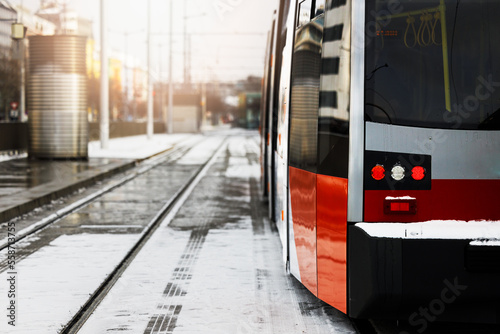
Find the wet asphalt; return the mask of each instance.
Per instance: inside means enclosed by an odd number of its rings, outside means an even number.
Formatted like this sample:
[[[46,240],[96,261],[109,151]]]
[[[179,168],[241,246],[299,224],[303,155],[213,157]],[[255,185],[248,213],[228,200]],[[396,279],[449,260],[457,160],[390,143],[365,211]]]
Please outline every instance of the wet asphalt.
[[[27,158],[21,158],[0,162],[0,224],[14,218],[50,203],[60,197],[69,195],[81,188],[89,187],[97,181],[102,180],[133,166],[134,160],[128,159],[91,158],[87,160],[42,160]]]
[[[139,235],[155,214],[163,205],[189,178],[195,171],[198,166],[177,166],[167,163],[160,166],[116,189],[112,192],[104,195],[96,201],[65,217],[50,227],[43,230],[33,237],[23,242],[17,251],[17,259],[21,260],[44,247],[49,246],[51,242],[64,235],[86,234],[90,237],[95,234],[134,234]],[[15,224],[20,229],[22,225],[26,227],[39,219],[40,215],[27,215]],[[3,258],[0,262],[0,270],[5,270],[7,262]],[[70,205],[73,201],[73,197],[60,200]],[[5,230],[5,223],[2,228]]]

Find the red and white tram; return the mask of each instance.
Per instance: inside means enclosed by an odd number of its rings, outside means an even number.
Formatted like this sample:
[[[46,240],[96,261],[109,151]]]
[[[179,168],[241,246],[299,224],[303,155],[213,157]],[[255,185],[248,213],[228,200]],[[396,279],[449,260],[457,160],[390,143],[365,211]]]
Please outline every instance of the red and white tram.
[[[407,318],[413,325],[428,319],[500,322],[500,45],[498,35],[500,28],[500,0],[280,0],[270,34],[263,91],[264,95],[261,119],[262,146],[263,194],[269,198],[271,219],[276,222],[283,246],[283,257],[291,273],[317,297],[354,318]]]

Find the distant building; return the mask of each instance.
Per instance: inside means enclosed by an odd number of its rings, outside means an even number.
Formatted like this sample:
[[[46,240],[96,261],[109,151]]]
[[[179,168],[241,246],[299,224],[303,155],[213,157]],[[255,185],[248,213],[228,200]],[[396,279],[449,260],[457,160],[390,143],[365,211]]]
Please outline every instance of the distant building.
[[[56,25],[56,29],[55,34],[63,34],[85,36],[89,38],[93,38],[92,25],[92,21],[79,16],[75,10],[67,8],[66,4],[62,4],[58,1],[54,0],[41,0],[40,8],[37,12],[36,15],[49,21]]]
[[[199,132],[202,118],[201,95],[197,92],[186,93],[181,91],[182,92],[176,92],[173,98],[173,129],[174,133],[195,133]],[[168,104],[168,99],[165,103]]]
[[[18,22],[22,22],[27,29],[26,36],[43,35],[54,35],[57,29],[56,25],[52,22],[33,13],[27,8],[20,6],[15,6],[17,13]]]
[[[11,5],[8,1],[0,0],[0,18],[2,18],[2,21],[0,21],[0,53],[4,55],[9,55],[11,51],[12,42],[11,35],[11,27],[12,23],[14,23],[17,18],[17,14],[15,9]],[[13,21],[7,21],[11,19]]]

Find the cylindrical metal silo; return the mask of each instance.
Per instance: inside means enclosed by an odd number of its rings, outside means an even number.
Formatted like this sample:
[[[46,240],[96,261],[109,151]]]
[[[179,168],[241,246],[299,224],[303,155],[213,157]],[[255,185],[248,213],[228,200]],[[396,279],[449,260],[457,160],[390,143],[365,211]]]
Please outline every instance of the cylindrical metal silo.
[[[86,109],[87,105],[86,50],[86,36],[57,35],[55,36],[34,36],[29,38],[30,48],[30,70],[28,100],[29,104],[29,157],[44,158],[88,158],[88,122]]]

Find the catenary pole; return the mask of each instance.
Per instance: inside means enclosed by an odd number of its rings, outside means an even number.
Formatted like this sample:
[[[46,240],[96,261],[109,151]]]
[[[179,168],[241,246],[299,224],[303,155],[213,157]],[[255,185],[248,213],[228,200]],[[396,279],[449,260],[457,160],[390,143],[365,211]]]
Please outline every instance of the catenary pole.
[[[169,76],[168,105],[168,133],[171,134],[173,133],[173,80],[172,76],[173,50],[173,0],[170,0],[170,20],[169,43]]]
[[[152,71],[152,62],[151,58],[152,54],[151,31],[151,0],[148,0],[148,17],[147,38],[148,44],[147,51],[148,55],[147,56],[147,71],[148,85],[147,108],[147,138],[152,140],[153,134],[153,87],[151,71]]]
[[[100,7],[101,14],[100,18],[101,30],[101,75],[100,82],[101,86],[100,93],[101,97],[100,106],[100,132],[101,148],[106,149],[109,147],[109,85],[108,66],[107,33],[107,20],[106,0],[100,0],[101,9]]]

